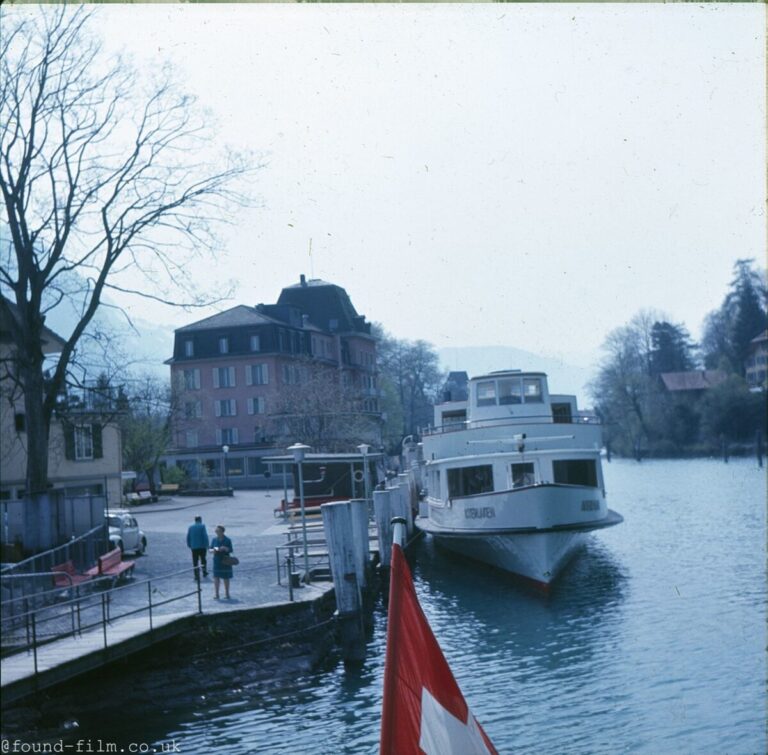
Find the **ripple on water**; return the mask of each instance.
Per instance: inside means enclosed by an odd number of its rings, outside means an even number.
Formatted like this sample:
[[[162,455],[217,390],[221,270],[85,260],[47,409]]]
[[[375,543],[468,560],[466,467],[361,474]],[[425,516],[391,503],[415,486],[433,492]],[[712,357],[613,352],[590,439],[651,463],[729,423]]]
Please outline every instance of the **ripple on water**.
[[[611,506],[625,515],[625,524],[594,536],[588,547],[579,553],[547,599],[523,591],[497,572],[454,559],[425,541],[415,554],[414,583],[425,611],[471,707],[501,752],[541,754],[688,753],[749,753],[766,751],[764,720],[765,638],[765,475],[751,461],[619,462],[604,465]],[[279,692],[244,690],[239,700],[205,701],[180,722],[166,722],[167,739],[176,738],[185,753],[377,753],[386,619],[382,606],[376,610],[367,663],[353,675],[338,667],[294,680]]]

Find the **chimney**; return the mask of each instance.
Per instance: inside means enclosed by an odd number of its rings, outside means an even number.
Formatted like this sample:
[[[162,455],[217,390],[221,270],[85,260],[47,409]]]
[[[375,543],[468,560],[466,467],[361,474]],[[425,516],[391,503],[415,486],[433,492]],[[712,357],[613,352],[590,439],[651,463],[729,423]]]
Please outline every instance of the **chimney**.
[[[307,286],[306,279],[304,274],[301,274],[300,277],[300,284],[302,287],[306,287]]]

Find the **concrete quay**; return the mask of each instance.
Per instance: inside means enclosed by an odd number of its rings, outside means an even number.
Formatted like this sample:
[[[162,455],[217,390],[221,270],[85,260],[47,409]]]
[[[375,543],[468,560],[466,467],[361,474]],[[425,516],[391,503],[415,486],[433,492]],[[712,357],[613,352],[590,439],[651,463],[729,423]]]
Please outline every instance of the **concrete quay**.
[[[278,586],[275,547],[285,543],[288,525],[272,513],[282,498],[282,491],[236,491],[235,496],[216,498],[172,498],[131,508],[147,538],[148,544],[146,555],[137,557],[133,578],[110,594],[112,616],[147,606],[149,591],[154,604],[183,593],[194,593],[183,599],[153,608],[151,628],[148,611],[111,621],[107,626],[106,647],[103,630],[98,628],[38,647],[36,675],[33,653],[19,653],[3,659],[0,665],[3,706],[7,705],[36,692],[73,678],[194,629],[196,625],[239,612],[253,612],[253,617],[289,613],[295,616],[299,606],[291,604],[286,579]],[[186,545],[186,530],[197,515],[201,516],[212,537],[215,525],[222,524],[233,543],[233,552],[240,560],[231,583],[231,599],[225,599],[222,584],[220,600],[215,600],[210,561],[208,577],[202,580],[199,607],[190,551]],[[293,589],[293,603],[325,603],[333,588],[329,581]],[[313,612],[307,611],[307,621],[311,623]]]

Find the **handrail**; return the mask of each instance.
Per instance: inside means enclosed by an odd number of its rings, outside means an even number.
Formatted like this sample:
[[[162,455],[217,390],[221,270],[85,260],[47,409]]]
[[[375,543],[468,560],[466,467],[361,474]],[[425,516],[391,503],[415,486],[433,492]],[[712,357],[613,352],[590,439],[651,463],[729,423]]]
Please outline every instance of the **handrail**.
[[[583,414],[573,415],[569,418],[561,418],[549,414],[545,415],[534,415],[499,417],[467,420],[459,422],[449,423],[439,426],[423,428],[421,432],[421,436],[430,436],[480,428],[527,425],[527,424],[540,425],[585,425],[594,426],[602,424],[599,418],[593,415]]]
[[[9,650],[10,654],[32,650],[35,676],[39,673],[37,653],[38,647],[54,641],[71,637],[101,626],[104,640],[104,648],[108,647],[108,635],[107,628],[113,621],[146,612],[149,617],[149,629],[153,630],[153,609],[197,595],[197,612],[202,614],[200,567],[193,567],[196,584],[194,589],[156,602],[152,601],[152,584],[178,575],[188,575],[189,569],[180,570],[97,593],[90,591],[84,595],[79,595],[79,585],[75,586],[77,594],[75,598],[58,602],[2,617],[1,623],[17,629],[25,640],[17,645],[0,642],[4,651]],[[125,590],[139,588],[146,583],[147,589],[146,604],[115,614],[110,610],[115,594]],[[52,621],[65,621],[70,627],[65,631],[55,631],[47,635],[39,633],[39,628]],[[101,604],[100,619],[94,620],[82,615],[97,608]],[[6,640],[9,634],[4,631],[0,637],[0,641]],[[111,579],[105,576],[92,581]]]

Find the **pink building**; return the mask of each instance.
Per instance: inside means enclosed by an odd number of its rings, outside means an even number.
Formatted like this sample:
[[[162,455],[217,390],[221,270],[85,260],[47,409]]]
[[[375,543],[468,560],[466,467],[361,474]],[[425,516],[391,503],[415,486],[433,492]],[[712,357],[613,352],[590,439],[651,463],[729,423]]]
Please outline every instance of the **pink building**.
[[[164,461],[182,467],[190,477],[209,476],[220,480],[226,476],[233,488],[264,484],[262,456],[283,452],[286,441],[310,441],[305,437],[291,437],[291,420],[297,412],[308,411],[297,398],[321,377],[330,384],[343,387],[358,426],[368,428],[366,436],[358,440],[379,445],[381,424],[376,377],[376,340],[364,316],[358,315],[344,288],[319,280],[306,280],[302,274],[299,283],[283,289],[276,304],[242,305],[175,330],[174,356],[168,361],[177,402],[173,429],[174,447]]]

